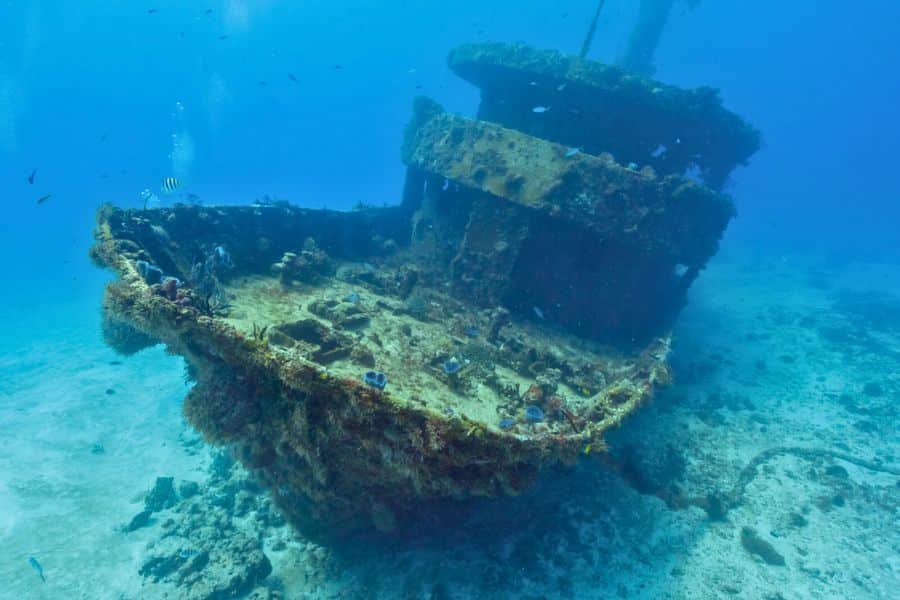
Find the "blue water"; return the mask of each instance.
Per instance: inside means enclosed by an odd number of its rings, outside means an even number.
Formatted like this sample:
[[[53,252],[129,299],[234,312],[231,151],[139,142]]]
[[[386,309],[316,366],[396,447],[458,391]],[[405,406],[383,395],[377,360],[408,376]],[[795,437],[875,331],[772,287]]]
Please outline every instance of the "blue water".
[[[173,175],[206,204],[245,204],[266,195],[302,206],[338,208],[399,203],[404,171],[398,149],[414,96],[426,93],[450,110],[474,116],[479,92],[447,69],[446,54],[460,42],[501,40],[577,53],[596,1],[462,0],[447,2],[312,0],[143,1],[5,0],[0,3],[0,179],[3,183],[0,397],[0,442],[0,598],[158,597],[162,592],[139,576],[134,560],[145,544],[97,534],[74,539],[51,552],[37,539],[89,513],[108,531],[102,512],[127,522],[130,498],[153,483],[157,459],[184,474],[200,468],[176,441],[192,433],[179,422],[180,362],[157,349],[104,371],[115,357],[99,340],[98,313],[103,284],[111,277],[87,262],[95,209],[102,202],[139,208],[141,191]],[[773,445],[813,445],[896,468],[900,441],[892,402],[900,393],[900,181],[895,172],[900,133],[900,3],[878,0],[862,2],[684,1],[677,2],[656,54],[656,78],[674,85],[719,87],[725,105],[761,130],[765,146],[728,183],[740,216],[729,226],[718,255],[696,285],[677,329],[676,386],[622,430],[618,448],[664,448],[688,443],[683,485],[698,489],[728,487],[755,453]],[[593,466],[552,479],[519,503],[483,508],[442,545],[433,540],[355,559],[355,567],[276,561],[270,585],[292,597],[443,597],[467,597],[878,598],[900,589],[897,476],[847,464],[848,482],[789,482],[811,466],[793,455],[751,486],[781,512],[752,523],[788,555],[786,568],[762,564],[736,541],[749,515],[712,525],[697,510],[671,511],[655,497],[637,494],[617,472]],[[607,0],[589,58],[614,63],[624,50],[637,14],[637,1]],[[107,450],[108,469],[72,503],[64,473],[82,468],[74,439],[93,424],[123,455]],[[141,417],[115,403],[102,410],[90,399],[118,383],[129,388]],[[791,496],[811,524],[791,538],[786,523]],[[91,412],[117,409],[122,420],[104,424]],[[846,496],[846,505],[821,509],[818,497]],[[80,562],[73,557],[100,554],[112,538],[118,546],[108,556]],[[45,585],[27,563],[32,554],[44,565]],[[848,304],[851,292],[877,301]],[[119,504],[105,505],[113,489],[121,489]],[[561,498],[581,500],[563,510]]]

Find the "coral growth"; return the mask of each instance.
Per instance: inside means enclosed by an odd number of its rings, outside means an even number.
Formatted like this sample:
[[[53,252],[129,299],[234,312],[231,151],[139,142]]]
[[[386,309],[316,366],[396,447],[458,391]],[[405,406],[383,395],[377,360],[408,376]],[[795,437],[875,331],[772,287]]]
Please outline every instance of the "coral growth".
[[[364,380],[366,384],[380,390],[384,389],[387,383],[387,377],[384,373],[373,371],[367,371],[364,375]]]
[[[318,281],[324,276],[329,275],[333,270],[333,266],[327,254],[319,248],[314,239],[310,237],[306,239],[299,254],[294,252],[285,252],[279,261],[272,265],[271,270],[279,275],[283,285],[289,286],[295,281],[306,283],[314,283]]]

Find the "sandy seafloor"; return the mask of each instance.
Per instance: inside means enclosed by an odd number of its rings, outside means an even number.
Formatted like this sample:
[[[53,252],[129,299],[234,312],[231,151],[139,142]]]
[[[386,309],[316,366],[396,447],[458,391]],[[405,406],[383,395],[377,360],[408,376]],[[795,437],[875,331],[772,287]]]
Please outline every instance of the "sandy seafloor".
[[[673,361],[677,381],[611,437],[612,464],[592,460],[553,472],[533,491],[520,498],[464,505],[422,516],[421,536],[397,541],[372,536],[330,549],[300,538],[281,522],[237,466],[213,476],[213,453],[181,419],[180,404],[186,389],[182,361],[157,347],[124,359],[102,344],[99,331],[99,296],[61,299],[55,306],[30,311],[27,303],[4,298],[10,323],[0,349],[0,598],[162,598],[207,597],[240,573],[208,567],[207,582],[179,585],[171,575],[156,582],[138,572],[169,527],[203,526],[210,556],[236,536],[268,557],[273,571],[252,591],[256,598],[897,598],[900,581],[900,266],[838,262],[815,256],[762,256],[731,250],[720,254],[702,275],[677,326]],[[173,508],[156,511],[148,525],[126,534],[121,529],[143,508],[144,496],[159,475],[200,483],[200,493]],[[716,521],[698,507],[673,509],[652,493],[638,493],[622,474],[645,491],[666,491],[668,496],[719,497],[737,488],[735,506]],[[741,545],[742,529],[750,528],[783,558],[784,565],[770,564]],[[735,488],[747,463],[773,447],[788,450],[771,453]],[[32,555],[43,565],[45,584],[28,563]]]

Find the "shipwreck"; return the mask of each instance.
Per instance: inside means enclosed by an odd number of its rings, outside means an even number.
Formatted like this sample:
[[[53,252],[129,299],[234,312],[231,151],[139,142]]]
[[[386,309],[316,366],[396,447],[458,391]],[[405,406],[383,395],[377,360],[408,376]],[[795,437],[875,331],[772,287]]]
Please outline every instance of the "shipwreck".
[[[92,258],[118,275],[105,291],[103,333],[110,345],[126,355],[160,342],[185,359],[195,383],[184,402],[185,417],[213,444],[225,446],[259,477],[287,518],[302,531],[337,533],[372,527],[388,532],[402,524],[404,514],[429,501],[518,493],[530,485],[544,468],[604,450],[603,436],[669,381],[670,330],[690,285],[713,254],[735,208],[721,188],[733,167],[746,161],[760,145],[758,132],[724,107],[713,89],[683,90],[596,62],[518,45],[482,44],[459,47],[450,56],[450,68],[483,91],[478,119],[449,114],[431,99],[417,98],[401,149],[408,176],[398,205],[343,212],[264,202],[246,206],[176,206],[147,210],[100,207]]]

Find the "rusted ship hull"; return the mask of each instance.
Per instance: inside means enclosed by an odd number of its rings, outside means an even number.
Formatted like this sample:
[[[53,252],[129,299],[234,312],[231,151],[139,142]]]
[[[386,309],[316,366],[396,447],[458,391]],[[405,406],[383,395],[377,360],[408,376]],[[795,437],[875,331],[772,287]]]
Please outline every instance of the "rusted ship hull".
[[[519,493],[546,467],[603,450],[603,436],[668,381],[669,331],[690,286],[715,251],[735,208],[719,189],[726,176],[758,147],[758,132],[724,109],[714,92],[677,90],[599,64],[518,46],[465,46],[451,55],[451,68],[484,88],[481,115],[495,122],[452,116],[428,99],[418,99],[402,145],[407,177],[400,206],[344,212],[274,205],[235,207],[176,206],[152,211],[101,207],[92,258],[117,274],[104,300],[104,336],[113,347],[127,354],[160,341],[185,359],[195,384],[184,403],[187,419],[213,443],[228,447],[268,488],[288,519],[302,530],[334,534],[372,526],[393,531],[406,513],[429,501]],[[641,125],[631,131],[613,118],[623,114]],[[668,154],[649,151],[664,142],[673,146]],[[707,182],[684,176],[694,166]]]

